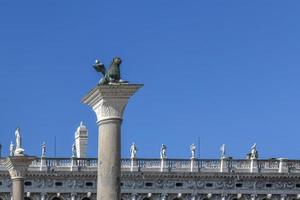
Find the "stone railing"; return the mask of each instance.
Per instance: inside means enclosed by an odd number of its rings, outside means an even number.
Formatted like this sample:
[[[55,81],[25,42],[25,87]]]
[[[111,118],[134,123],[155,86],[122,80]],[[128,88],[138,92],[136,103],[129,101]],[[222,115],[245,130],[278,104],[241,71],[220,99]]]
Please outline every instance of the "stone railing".
[[[163,160],[159,159],[122,159],[121,162],[122,171],[146,171],[169,172],[209,172],[240,173],[244,172],[263,173],[300,173],[300,160],[268,159],[270,160],[255,160],[233,159],[192,159],[167,159]],[[33,161],[29,168],[29,171],[43,170],[60,171],[76,170],[85,171],[97,171],[97,158],[38,158]],[[6,170],[3,163],[4,159],[0,159],[0,171],[4,171]]]

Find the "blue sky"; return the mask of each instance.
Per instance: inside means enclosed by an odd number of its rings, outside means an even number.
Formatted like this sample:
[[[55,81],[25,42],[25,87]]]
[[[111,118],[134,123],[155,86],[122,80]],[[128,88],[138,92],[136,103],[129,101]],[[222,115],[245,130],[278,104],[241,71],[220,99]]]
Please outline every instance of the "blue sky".
[[[159,157],[159,148],[162,143],[167,144],[169,158],[186,158],[190,156],[189,145],[200,138],[200,158],[219,158],[219,148],[222,143],[226,143],[228,155],[242,159],[256,141],[261,158],[277,157],[300,158],[300,55],[300,21],[299,1],[166,1],[112,1],[102,2],[94,0],[86,1],[36,1],[30,0],[17,2],[7,1],[0,1],[0,141],[3,146],[3,154],[7,155],[9,142],[14,139],[14,131],[17,126],[21,126],[24,146],[28,155],[40,155],[40,144],[45,141],[47,145],[47,156],[54,156],[54,136],[57,141],[57,156],[71,157],[71,147],[74,140],[74,133],[81,120],[85,122],[89,130],[89,156],[96,157],[97,137],[96,117],[90,108],[80,103],[81,98],[96,85],[100,77],[91,66],[97,57],[107,65],[115,55],[123,58],[122,69],[122,78],[134,83],[144,83],[144,87],[131,99],[125,112],[122,133],[122,157],[128,157],[130,143],[137,142],[139,157]]]

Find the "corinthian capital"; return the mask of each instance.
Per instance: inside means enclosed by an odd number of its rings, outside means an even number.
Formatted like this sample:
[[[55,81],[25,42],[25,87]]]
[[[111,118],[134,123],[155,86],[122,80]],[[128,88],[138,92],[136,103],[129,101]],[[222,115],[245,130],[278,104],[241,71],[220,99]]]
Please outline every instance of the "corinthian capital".
[[[16,156],[14,157],[8,157],[5,162],[5,166],[9,172],[11,179],[13,179],[24,178],[29,165],[30,165],[35,158],[33,157],[29,157],[23,156],[25,157]]]
[[[113,119],[122,119],[124,111],[129,99],[138,89],[143,86],[140,84],[118,84],[114,85],[99,85],[96,87],[85,96],[82,101],[85,104],[89,105],[93,109],[96,114],[98,123],[104,120]]]

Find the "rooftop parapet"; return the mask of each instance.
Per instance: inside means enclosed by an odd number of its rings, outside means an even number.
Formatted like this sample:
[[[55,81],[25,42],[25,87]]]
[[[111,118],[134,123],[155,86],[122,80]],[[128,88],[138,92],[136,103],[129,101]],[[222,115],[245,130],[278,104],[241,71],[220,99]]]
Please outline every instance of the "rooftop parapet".
[[[220,159],[164,159],[163,171],[161,171],[161,159],[134,159],[134,167],[132,170],[132,159],[121,159],[121,167],[122,171],[158,172],[195,172],[208,173],[212,172],[227,173],[251,173],[251,160],[247,159],[224,159],[223,161]],[[55,171],[65,171],[74,170],[74,165],[78,171],[97,171],[97,158],[45,158],[45,166],[44,170]],[[253,168],[257,169],[252,171],[252,173],[300,173],[300,160],[271,159],[259,159],[255,161]],[[29,167],[29,171],[40,171],[41,159],[35,159]],[[0,171],[6,171],[2,159],[0,162]],[[221,162],[223,162],[223,170],[221,167]]]

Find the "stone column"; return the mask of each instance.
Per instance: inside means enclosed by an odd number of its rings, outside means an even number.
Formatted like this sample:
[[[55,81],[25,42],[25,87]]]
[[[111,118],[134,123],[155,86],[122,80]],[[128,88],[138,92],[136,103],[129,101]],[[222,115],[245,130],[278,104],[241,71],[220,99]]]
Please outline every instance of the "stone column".
[[[12,157],[8,157],[5,162],[5,166],[9,172],[12,182],[12,200],[24,200],[24,180],[28,167],[32,162],[35,158],[34,157],[20,156],[16,156]]]
[[[97,192],[97,200],[121,200],[120,189],[120,180],[121,168],[120,164],[121,154],[121,126],[123,113],[130,97],[143,85],[139,84],[113,84],[111,85],[98,85],[83,98],[82,102],[92,107],[97,117],[97,124],[99,128],[98,147],[98,169]]]

